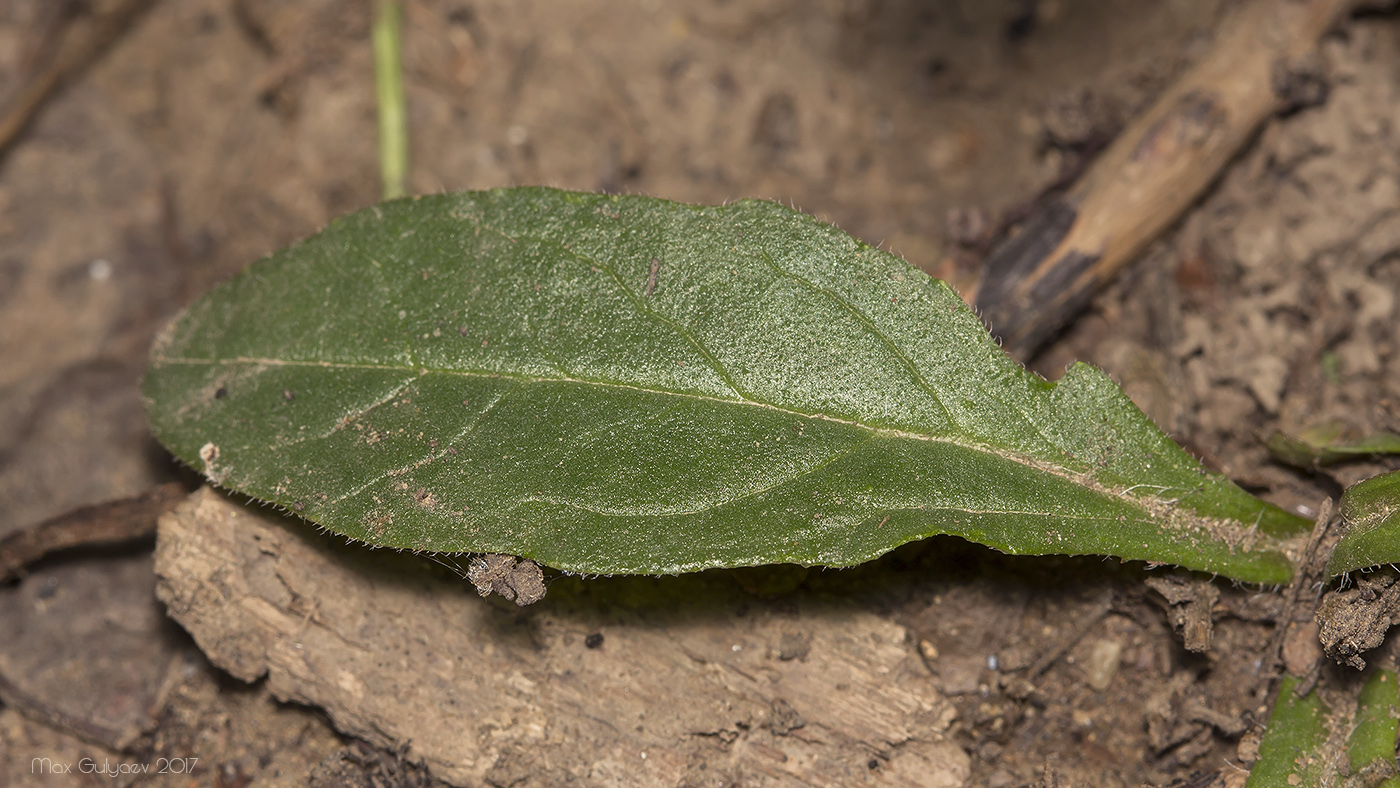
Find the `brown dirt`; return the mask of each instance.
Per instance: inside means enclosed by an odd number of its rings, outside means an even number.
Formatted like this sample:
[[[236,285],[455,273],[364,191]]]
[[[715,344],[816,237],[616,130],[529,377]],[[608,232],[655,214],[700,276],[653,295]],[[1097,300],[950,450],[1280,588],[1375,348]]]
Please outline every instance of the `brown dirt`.
[[[531,183],[635,192],[703,203],[758,195],[793,203],[964,287],[972,281],[984,233],[1069,169],[1204,48],[1222,2],[801,0],[549,0],[408,0],[406,22],[413,192]],[[153,332],[178,308],[255,258],[375,199],[378,192],[368,3],[194,0],[158,3],[91,69],[57,95],[0,165],[0,534],[93,502],[135,494],[180,473],[147,435],[136,385]],[[1104,366],[1175,439],[1249,489],[1300,512],[1396,462],[1357,462],[1306,475],[1270,462],[1258,435],[1341,418],[1355,434],[1400,429],[1400,155],[1400,24],[1369,15],[1326,40],[1321,59],[1331,89],[1325,103],[1273,121],[1197,207],[1031,366],[1053,378],[1073,358]],[[813,572],[794,593],[774,599],[717,591],[716,633],[730,616],[819,616],[833,597],[902,630],[922,672],[904,677],[946,697],[957,713],[945,735],[967,755],[967,785],[1110,785],[1163,784],[1201,772],[1236,785],[1267,707],[1267,660],[1276,646],[1280,595],[1219,585],[1209,652],[1187,653],[1162,596],[1145,588],[1143,568],[1094,559],[1013,558],[939,538],[849,572]],[[52,561],[0,595],[9,631],[0,641],[0,784],[87,784],[93,777],[33,776],[32,758],[136,764],[198,757],[198,783],[238,787],[355,778],[367,784],[411,784],[423,776],[402,759],[348,743],[316,708],[276,702],[266,683],[245,685],[214,668],[132,599],[155,582],[133,556]],[[58,6],[83,15],[115,4],[14,0],[0,5],[0,97],[11,96],[42,60],[40,44]],[[772,722],[686,743],[680,774],[695,784],[791,784],[792,776],[745,772],[734,748],[763,753]],[[564,776],[515,748],[484,773],[489,784],[538,785]],[[578,782],[607,785],[638,764],[619,763]],[[1307,638],[1288,638],[1293,663],[1311,664]],[[106,686],[112,699],[84,706],[73,692]],[[753,712],[785,728],[803,708]],[[1326,667],[1322,679],[1345,689],[1355,673]],[[184,774],[147,775],[145,784],[185,784]],[[109,631],[136,657],[112,660]],[[1386,645],[1367,662],[1392,660]]]

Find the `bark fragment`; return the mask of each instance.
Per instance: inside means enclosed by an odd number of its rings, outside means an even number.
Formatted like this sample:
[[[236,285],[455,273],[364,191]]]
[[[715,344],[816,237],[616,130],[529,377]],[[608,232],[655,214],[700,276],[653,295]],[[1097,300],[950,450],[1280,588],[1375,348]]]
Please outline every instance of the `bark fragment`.
[[[216,665],[246,681],[265,676],[268,689],[280,699],[322,707],[339,730],[427,767],[433,777],[453,785],[512,784],[524,774],[547,786],[590,774],[602,784],[656,786],[707,783],[717,773],[781,785],[843,786],[868,770],[872,750],[890,755],[878,766],[882,785],[957,788],[971,775],[968,755],[946,735],[956,709],[932,687],[904,627],[845,603],[805,598],[799,614],[755,601],[728,578],[714,573],[667,578],[556,579],[547,601],[516,614],[462,591],[461,583],[432,573],[417,555],[357,547],[315,532],[303,521],[243,507],[204,489],[161,520],[157,548],[158,595]],[[807,638],[808,657],[783,659],[783,636],[797,630]],[[743,603],[746,615],[731,615]]]

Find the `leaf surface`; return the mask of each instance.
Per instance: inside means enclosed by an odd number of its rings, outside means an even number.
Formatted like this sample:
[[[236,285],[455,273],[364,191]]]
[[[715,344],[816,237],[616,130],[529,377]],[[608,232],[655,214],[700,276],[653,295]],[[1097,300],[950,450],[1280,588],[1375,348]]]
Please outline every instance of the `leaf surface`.
[[[1264,441],[1272,456],[1280,462],[1306,469],[1313,469],[1354,459],[1361,459],[1388,454],[1400,454],[1400,435],[1387,432],[1380,432],[1357,439],[1347,439],[1346,434],[1347,426],[1341,422],[1327,422],[1299,433],[1296,437],[1280,432],[1274,432]]]
[[[1324,786],[1323,773],[1334,770],[1328,758],[1320,757],[1328,738],[1328,720],[1331,710],[1317,691],[1301,698],[1295,693],[1300,680],[1290,675],[1284,677],[1279,686],[1267,728],[1259,744],[1259,757],[1250,772],[1244,788],[1280,788],[1284,786]]]
[[[1309,525],[1206,471],[1145,418],[1104,374],[1080,364],[1052,385],[1007,358],[949,286],[809,216],[759,200],[704,208],[654,199],[519,188],[396,200],[338,219],[320,234],[255,264],[180,315],[157,340],[144,389],[154,433],[178,456],[222,485],[286,507],[352,539],[400,548],[516,554],[571,572],[662,573],[785,562],[845,567],[932,534],[954,534],[1011,553],[1101,554],[1177,564],[1258,582],[1283,582],[1292,568],[1270,539]]]
[[[1329,561],[1328,573],[1333,576],[1382,564],[1400,563],[1400,470],[1368,479],[1353,485],[1344,492],[1339,507],[1341,517],[1346,529]]]

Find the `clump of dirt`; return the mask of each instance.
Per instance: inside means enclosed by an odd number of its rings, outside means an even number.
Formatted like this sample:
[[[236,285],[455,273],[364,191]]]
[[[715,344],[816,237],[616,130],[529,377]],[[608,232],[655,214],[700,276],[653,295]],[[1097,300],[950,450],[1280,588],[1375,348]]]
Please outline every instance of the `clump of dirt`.
[[[1396,585],[1395,573],[1391,571],[1372,577],[1361,578],[1354,589],[1342,590],[1326,595],[1318,609],[1317,618],[1320,627],[1319,638],[1327,655],[1360,671],[1366,667],[1366,662],[1360,655],[1370,651],[1381,645],[1390,628],[1400,621],[1400,586]]]
[[[476,588],[479,594],[484,597],[494,593],[523,607],[542,600],[547,592],[541,568],[532,561],[501,554],[487,554],[472,559],[468,565],[467,578]]]

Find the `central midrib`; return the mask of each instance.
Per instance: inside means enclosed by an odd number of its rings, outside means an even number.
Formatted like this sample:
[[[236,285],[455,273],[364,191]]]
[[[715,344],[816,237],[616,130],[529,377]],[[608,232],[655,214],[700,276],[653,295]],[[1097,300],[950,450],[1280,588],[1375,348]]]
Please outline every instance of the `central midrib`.
[[[177,357],[158,357],[154,364],[223,365],[234,364],[335,369],[371,369],[404,372],[417,371],[419,375],[438,374],[474,378],[519,380],[528,383],[541,384],[558,383],[633,391],[655,395],[677,397],[718,404],[762,408],[799,418],[825,421],[863,429],[875,436],[931,442],[983,453],[1071,480],[1083,486],[1102,486],[1086,484],[1086,480],[1094,477],[1088,471],[1079,472],[1060,464],[1042,460],[1014,451],[981,444],[959,441],[947,436],[871,425],[822,413],[807,413],[773,403],[746,398],[727,399],[708,395],[659,389],[633,384],[565,377],[544,377],[512,372],[496,372],[376,363],[297,360],[247,357],[208,359]]]

